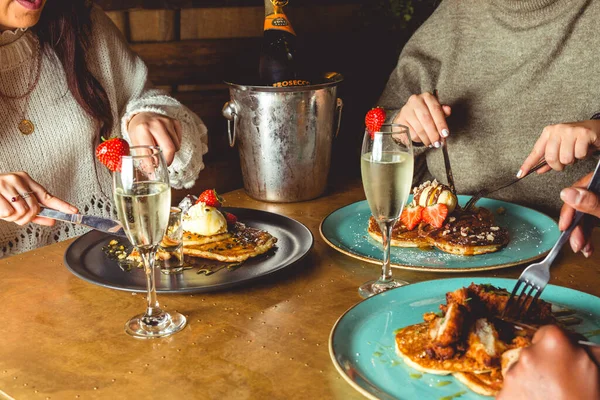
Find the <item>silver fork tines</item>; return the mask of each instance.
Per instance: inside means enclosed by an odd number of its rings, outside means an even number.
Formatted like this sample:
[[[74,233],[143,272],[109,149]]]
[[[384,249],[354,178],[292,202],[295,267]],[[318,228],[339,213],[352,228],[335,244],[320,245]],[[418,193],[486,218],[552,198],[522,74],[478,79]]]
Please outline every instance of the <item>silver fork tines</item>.
[[[585,214],[577,211],[569,228],[560,235],[557,241],[548,254],[541,262],[532,264],[525,269],[520,276],[502,313],[502,317],[508,317],[518,320],[525,317],[533,304],[537,301],[550,279],[550,267],[562,247],[568,240],[572,232]],[[587,189],[600,195],[600,161],[599,161]],[[521,286],[524,287],[516,299],[515,298]],[[534,294],[533,298],[530,297]]]

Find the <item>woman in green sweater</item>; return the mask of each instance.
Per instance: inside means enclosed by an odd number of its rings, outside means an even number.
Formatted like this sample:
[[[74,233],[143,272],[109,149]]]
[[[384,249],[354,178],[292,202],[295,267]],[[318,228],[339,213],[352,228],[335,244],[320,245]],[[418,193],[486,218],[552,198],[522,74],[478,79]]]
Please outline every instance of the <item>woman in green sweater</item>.
[[[592,118],[600,109],[600,68],[596,49],[600,48],[600,37],[597,33],[597,22],[600,17],[600,2],[585,0],[445,0],[407,43],[379,101],[394,121],[408,126],[417,148],[416,184],[430,177],[445,181],[445,168],[441,152],[435,150],[440,147],[442,138],[446,138],[457,190],[461,194],[472,194],[480,189],[525,173],[544,156],[549,165],[533,176],[494,194],[496,198],[529,206],[557,216],[562,205],[560,192],[594,169],[596,161],[591,155],[600,148],[600,121]],[[592,248],[580,229],[571,238],[572,249],[589,257]],[[546,173],[551,169],[561,172]],[[438,96],[432,94],[437,88]]]
[[[419,29],[405,46],[379,102],[397,122],[409,126],[419,156],[415,177],[421,181],[432,176],[441,181],[446,180],[442,153],[436,150],[442,137],[446,137],[457,190],[460,194],[469,194],[514,176],[520,169],[522,174],[544,155],[552,169],[563,171],[533,176],[495,194],[497,198],[529,206],[557,216],[561,206],[560,191],[591,171],[595,165],[595,159],[582,160],[589,154],[589,148],[600,147],[600,122],[590,118],[600,110],[600,64],[597,60],[600,37],[597,33],[597,22],[600,17],[600,2],[584,0],[445,0]],[[438,90],[439,101],[431,92]]]

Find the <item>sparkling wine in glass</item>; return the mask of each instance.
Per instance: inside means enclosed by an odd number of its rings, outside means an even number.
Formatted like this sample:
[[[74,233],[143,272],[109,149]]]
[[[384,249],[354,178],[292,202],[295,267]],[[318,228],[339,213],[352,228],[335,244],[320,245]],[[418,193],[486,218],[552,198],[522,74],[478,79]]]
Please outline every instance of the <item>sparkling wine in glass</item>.
[[[160,308],[157,298],[154,273],[155,259],[158,246],[163,238],[169,221],[171,194],[167,167],[160,148],[151,146],[136,146],[130,148],[130,155],[121,157],[121,170],[113,173],[114,198],[118,216],[130,241],[140,254],[143,261],[147,284],[147,308],[145,313],[135,316],[126,323],[125,329],[129,335],[144,339],[168,336],[184,328],[186,324],[186,317],[176,312],[168,313]]]
[[[390,260],[390,246],[392,229],[400,216],[410,193],[412,185],[414,162],[412,144],[408,128],[398,124],[384,124],[378,132],[365,131],[361,155],[361,171],[363,186],[372,215],[375,219],[382,233],[383,251],[382,275],[379,279],[367,282],[358,288],[361,297],[366,298],[389,289],[401,286],[409,282],[393,279]]]

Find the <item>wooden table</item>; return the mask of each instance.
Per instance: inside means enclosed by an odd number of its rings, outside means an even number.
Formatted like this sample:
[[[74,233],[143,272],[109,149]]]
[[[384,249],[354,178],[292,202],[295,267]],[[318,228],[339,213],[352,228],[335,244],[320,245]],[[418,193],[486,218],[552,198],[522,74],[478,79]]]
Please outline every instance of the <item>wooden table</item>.
[[[108,399],[133,398],[160,399],[208,398],[263,399],[357,399],[362,398],[337,373],[328,354],[328,340],[331,328],[344,311],[359,301],[356,288],[365,281],[376,277],[380,271],[378,266],[353,259],[330,248],[320,237],[319,224],[324,217],[337,208],[365,198],[360,184],[349,183],[314,201],[291,204],[270,204],[252,200],[241,189],[225,195],[228,206],[260,209],[289,216],[305,224],[315,236],[314,247],[303,261],[246,287],[214,293],[190,295],[158,295],[164,309],[180,311],[188,317],[189,325],[181,332],[171,337],[146,341],[133,339],[124,333],[124,321],[145,308],[145,297],[140,294],[108,289],[84,281],[71,274],[63,264],[63,255],[71,240],[0,260],[0,303],[3,310],[0,325],[0,399],[5,395],[18,399]],[[553,270],[552,283],[572,288],[600,296],[600,257],[597,252],[590,260],[565,249]],[[396,276],[411,282],[448,277],[454,275],[394,270]],[[517,267],[476,274],[480,276],[517,277],[522,268]],[[600,230],[595,230],[595,247],[600,250]]]

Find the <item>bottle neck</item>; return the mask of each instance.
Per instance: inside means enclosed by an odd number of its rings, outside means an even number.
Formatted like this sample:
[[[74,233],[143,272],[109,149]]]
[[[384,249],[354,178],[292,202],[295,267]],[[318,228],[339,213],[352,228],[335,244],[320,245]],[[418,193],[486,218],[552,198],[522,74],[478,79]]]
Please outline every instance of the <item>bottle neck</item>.
[[[265,14],[264,31],[270,30],[274,30],[285,31],[295,35],[295,33],[290,22],[289,21],[283,10],[283,6],[287,5],[287,0],[265,0]]]
[[[284,14],[283,9],[284,6],[288,4],[287,0],[264,0],[265,8],[265,16],[268,16],[272,14]]]

